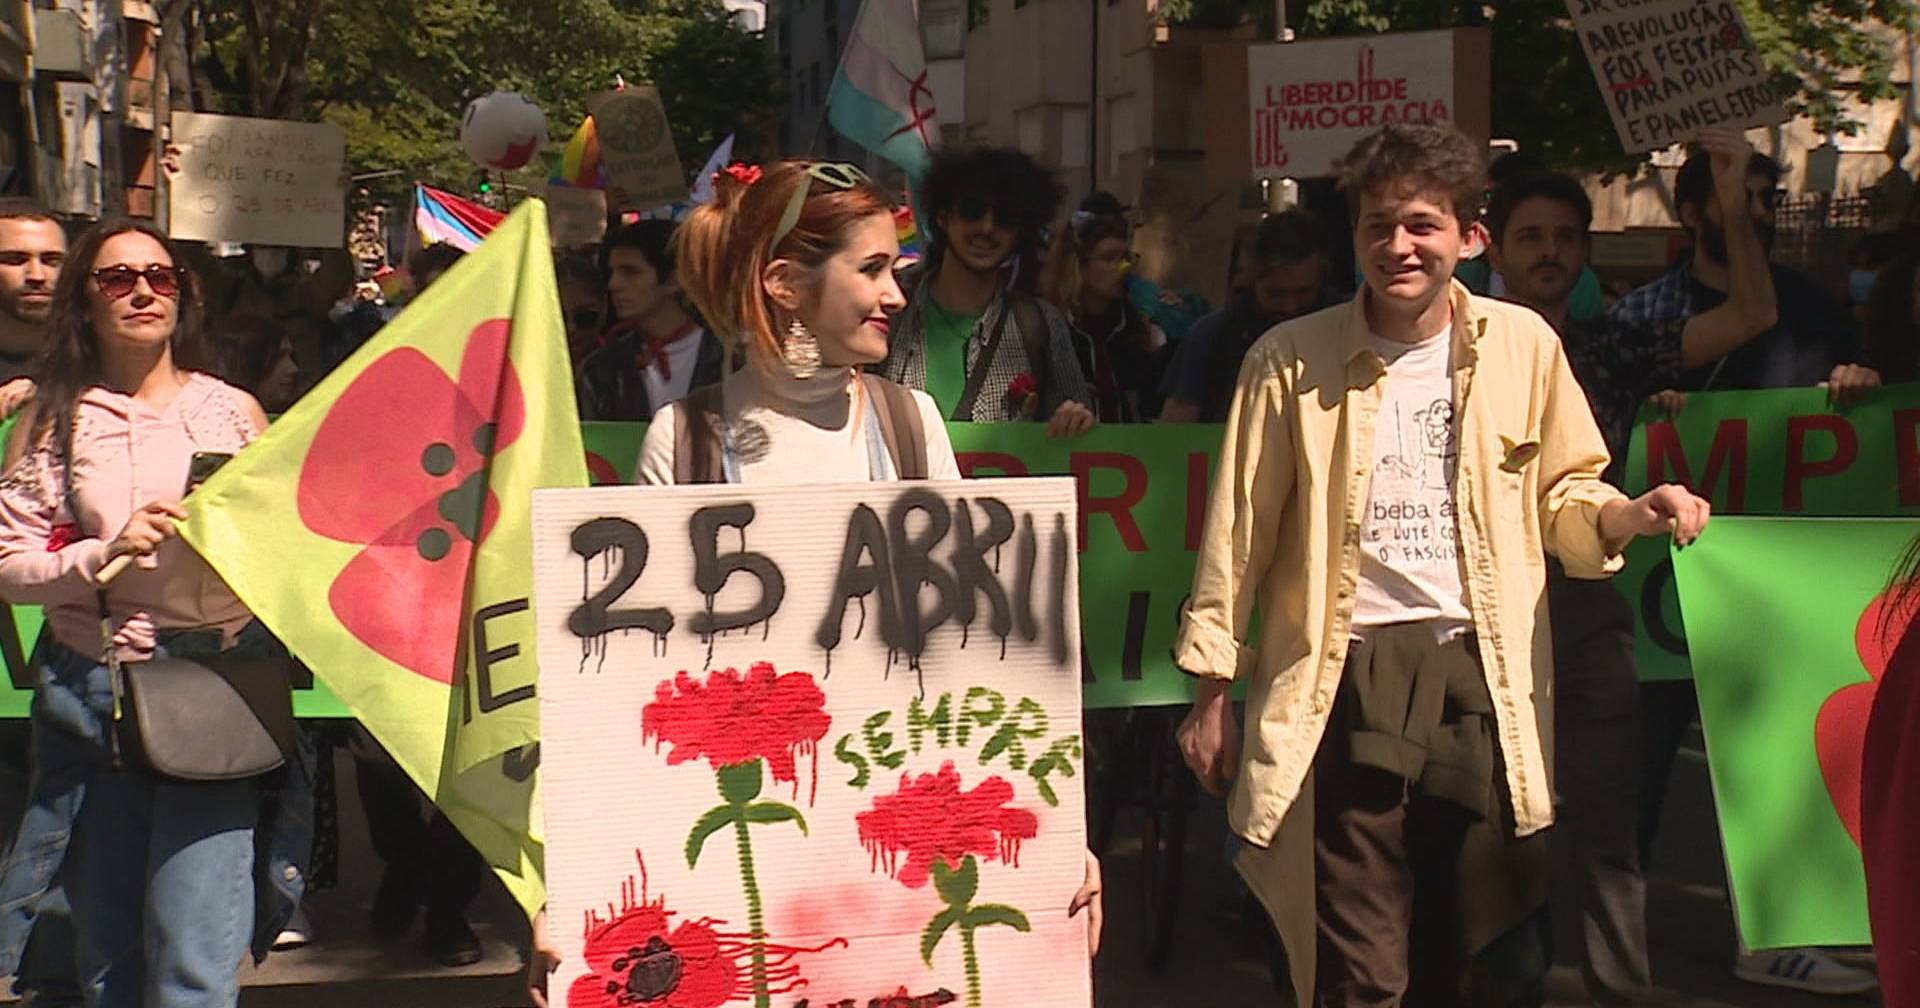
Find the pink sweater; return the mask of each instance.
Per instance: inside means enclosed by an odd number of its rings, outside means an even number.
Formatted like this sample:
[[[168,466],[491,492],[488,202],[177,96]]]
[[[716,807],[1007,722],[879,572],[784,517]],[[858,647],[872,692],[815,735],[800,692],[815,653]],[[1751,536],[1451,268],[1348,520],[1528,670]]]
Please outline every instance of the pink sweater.
[[[236,452],[260,434],[237,390],[208,375],[192,372],[186,385],[163,412],[125,395],[96,386],[81,394],[73,438],[73,498],[80,512],[77,524],[67,507],[63,469],[51,437],[34,447],[0,479],[0,595],[12,602],[43,605],[55,638],[80,654],[98,654],[101,644],[94,576],[105,563],[109,545],[135,510],[153,501],[179,502],[195,452]],[[107,603],[116,625],[137,612],[147,612],[157,630],[218,627],[231,637],[251,616],[223,582],[186,543],[175,536],[160,545],[151,568],[135,563],[110,584]]]

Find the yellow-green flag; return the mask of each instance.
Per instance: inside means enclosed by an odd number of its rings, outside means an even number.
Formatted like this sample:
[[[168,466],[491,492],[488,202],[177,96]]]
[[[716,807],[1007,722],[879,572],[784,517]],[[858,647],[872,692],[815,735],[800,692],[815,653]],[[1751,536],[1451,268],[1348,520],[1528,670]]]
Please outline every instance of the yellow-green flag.
[[[485,857],[530,914],[544,901],[536,774],[538,732],[531,599],[530,492],[538,487],[585,486],[587,479],[543,205],[529,199],[417,300],[192,496],[182,532],[248,606],[357,716]]]

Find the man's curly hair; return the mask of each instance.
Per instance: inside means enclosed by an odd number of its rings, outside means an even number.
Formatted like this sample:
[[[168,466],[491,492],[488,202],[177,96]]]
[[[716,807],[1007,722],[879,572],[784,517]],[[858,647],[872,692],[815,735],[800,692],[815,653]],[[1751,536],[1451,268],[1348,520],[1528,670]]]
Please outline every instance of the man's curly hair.
[[[1051,172],[1024,152],[1014,148],[969,147],[936,149],[919,191],[919,204],[928,219],[922,223],[935,246],[945,246],[945,237],[938,224],[939,218],[957,209],[964,201],[975,200],[992,209],[997,222],[1012,226],[1019,234],[1016,244],[1023,248],[1032,245],[1055,214],[1066,191]]]
[[[1408,185],[1447,192],[1464,233],[1479,218],[1487,183],[1486,155],[1482,147],[1450,125],[1393,123],[1360,140],[1335,167],[1340,188],[1348,199],[1351,214],[1357,223],[1362,196],[1401,195],[1395,190]]]

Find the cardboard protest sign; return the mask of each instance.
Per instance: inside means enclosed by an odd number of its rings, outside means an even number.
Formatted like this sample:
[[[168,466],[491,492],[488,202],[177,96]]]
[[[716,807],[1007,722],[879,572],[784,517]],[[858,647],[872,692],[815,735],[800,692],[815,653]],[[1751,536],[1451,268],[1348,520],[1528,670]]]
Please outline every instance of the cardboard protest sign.
[[[1063,479],[769,487],[615,487],[534,492],[533,537],[549,931],[564,959],[552,987],[555,1004],[578,1008],[632,1004],[796,1006],[935,1005],[1090,1005],[1084,924],[1066,911],[1083,875],[1084,835],[1073,483]]]
[[[345,131],[337,125],[239,117],[179,111],[172,113],[172,147],[178,150],[178,170],[169,173],[169,234],[176,239],[237,242],[300,247],[340,247],[345,238]]]
[[[1623,477],[1624,490],[1635,495],[1663,482],[1681,482],[1711,502],[1716,520],[1729,515],[1864,517],[1920,515],[1920,384],[1883,388],[1866,401],[1841,411],[1830,406],[1825,391],[1815,388],[1692,394],[1678,417],[1668,422],[1649,407],[1633,436]],[[1688,679],[1688,636],[1675,586],[1667,536],[1638,538],[1627,550],[1627,567],[1614,581],[1638,614],[1637,660],[1643,680]]]
[[[1083,704],[1090,708],[1184,704],[1191,700],[1191,680],[1172,665],[1171,650],[1190,585],[1206,503],[1212,460],[1222,437],[1218,425],[1105,426],[1075,439],[1049,438],[1040,424],[948,424],[948,429],[962,472],[970,476],[1070,475],[1076,478],[1082,623],[1104,629],[1085,638],[1082,649]],[[592,481],[602,485],[630,481],[643,426],[592,422],[582,425]]]
[[[1483,142],[1489,136],[1489,36],[1483,28],[1359,36],[1249,46],[1247,50],[1254,176],[1308,178],[1332,175],[1335,162],[1363,138],[1391,122],[1450,123]]]
[[[555,248],[574,248],[596,244],[604,237],[607,221],[606,193],[599,189],[552,184],[541,184],[538,189],[548,208],[550,240]]]
[[[588,108],[594,119],[603,169],[610,188],[623,193],[622,208],[643,210],[684,200],[688,197],[686,173],[677,156],[669,123],[658,91],[654,87],[630,85],[618,90],[601,93],[589,99]]]
[[[1886,591],[1893,565],[1920,529],[1920,521],[1888,519],[1719,518],[1693,546],[1673,556],[1692,647],[1700,709],[1740,933],[1750,948],[1870,944],[1860,847],[1861,775],[1867,716],[1902,626],[1890,611]]]
[[[1566,0],[1574,25],[1626,153],[1643,153],[1695,138],[1704,126],[1750,127],[1779,124],[1789,118],[1733,0]]]

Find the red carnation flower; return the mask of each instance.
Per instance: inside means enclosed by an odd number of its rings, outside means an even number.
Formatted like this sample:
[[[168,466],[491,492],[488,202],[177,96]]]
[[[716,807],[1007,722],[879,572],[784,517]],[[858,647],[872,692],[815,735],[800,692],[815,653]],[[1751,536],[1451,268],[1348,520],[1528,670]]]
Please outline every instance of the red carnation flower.
[[[1007,389],[1007,398],[1010,409],[1018,416],[1029,418],[1037,413],[1039,406],[1039,389],[1037,380],[1031,372],[1022,372],[1009,382]]]
[[[70,523],[51,526],[44,550],[50,553],[56,553],[77,540],[77,525]]]
[[[758,182],[761,178],[763,173],[760,166],[736,162],[724,168],[723,172],[736,181],[743,185],[750,186]]]
[[[619,908],[609,903],[606,916],[588,912],[583,957],[589,970],[569,986],[566,1008],[715,1008],[755,996],[746,963],[752,948],[746,936],[720,931],[717,921],[705,918],[673,924],[664,897],[647,899],[644,860],[638,889],[631,878],[622,884]],[[843,939],[834,939],[814,949],[772,945],[767,993],[789,993],[805,985],[794,957],[846,944]]]
[[[642,711],[643,739],[672,746],[667,758],[670,765],[705,758],[716,770],[765,759],[775,781],[797,783],[796,758],[803,753],[817,754],[817,744],[829,731],[830,719],[824,711],[825,696],[808,673],[797,671],[778,676],[770,662],[758,662],[744,674],[732,668],[712,671],[703,685],[684,670],[656,687],[656,699]]]
[[[856,816],[860,837],[877,866],[883,863],[887,872],[909,888],[923,888],[936,859],[955,872],[970,854],[990,861],[996,859],[1017,867],[1019,843],[1037,836],[1037,818],[1027,810],[1002,807],[1014,797],[1012,785],[998,776],[987,778],[970,791],[961,791],[961,778],[950,760],[935,774],[904,775],[898,792],[877,798],[872,809]]]

